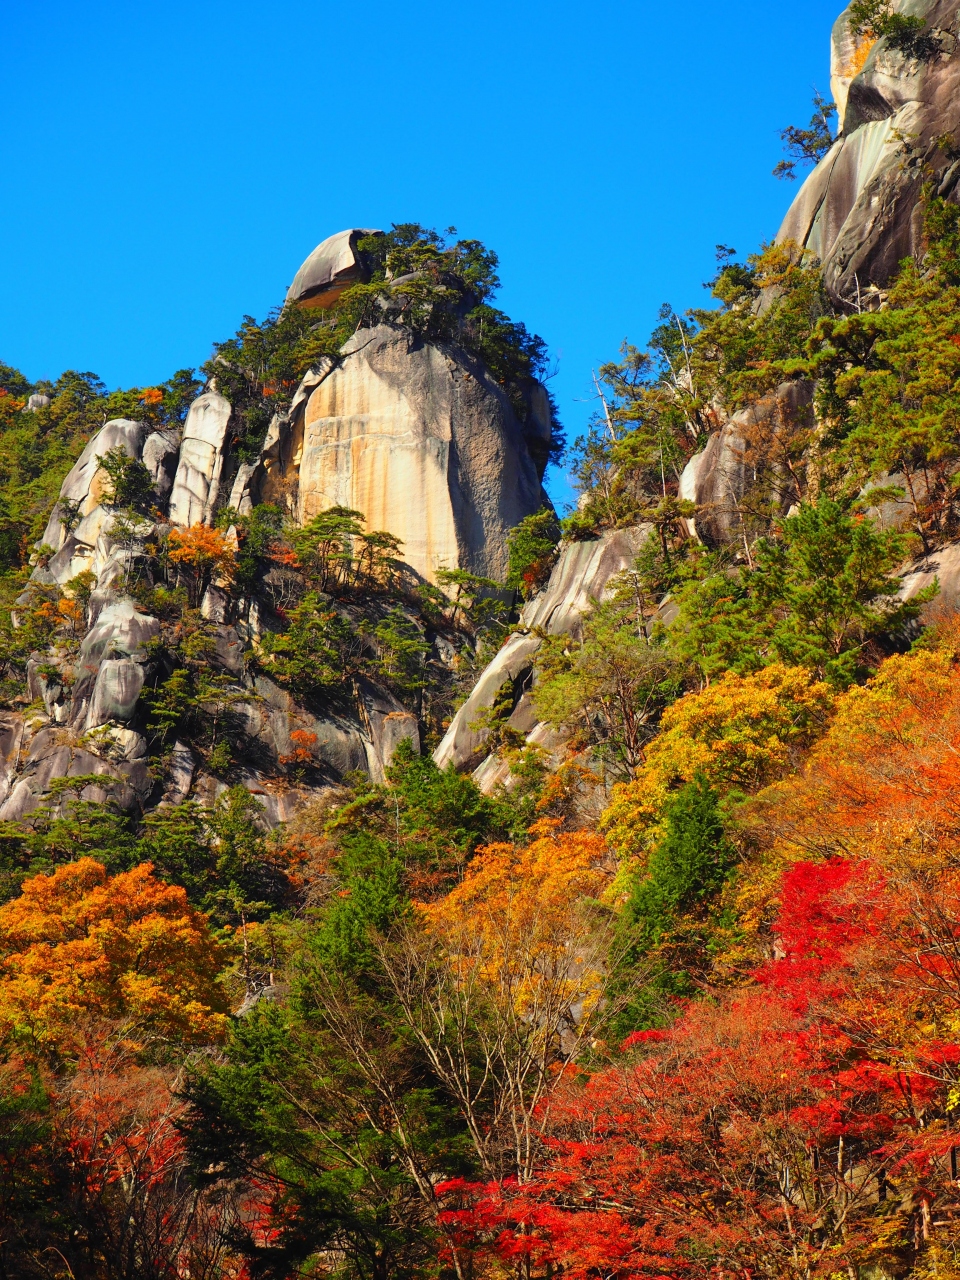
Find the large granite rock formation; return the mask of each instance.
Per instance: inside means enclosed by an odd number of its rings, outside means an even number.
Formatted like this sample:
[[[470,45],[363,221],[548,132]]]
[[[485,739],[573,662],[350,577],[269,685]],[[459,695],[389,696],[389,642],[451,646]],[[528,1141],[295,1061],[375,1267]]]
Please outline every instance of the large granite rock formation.
[[[74,655],[35,654],[29,663],[30,712],[0,719],[0,818],[19,819],[41,804],[53,778],[96,774],[104,782],[86,787],[85,798],[111,798],[131,809],[195,795],[210,801],[223,787],[185,741],[173,743],[161,764],[147,760],[147,717],[141,693],[164,678],[156,645],[162,623],[127,591],[129,574],[150,584],[149,542],[168,525],[211,524],[225,505],[247,511],[258,502],[273,501],[300,524],[334,504],[363,511],[369,530],[385,530],[403,541],[402,554],[414,577],[429,578],[443,565],[501,579],[506,573],[506,535],[514,525],[548,501],[540,482],[553,427],[549,398],[537,382],[520,388],[517,408],[480,362],[455,346],[423,342],[404,326],[386,323],[356,333],[337,357],[324,359],[304,377],[288,411],[275,417],[259,460],[241,464],[233,453],[233,408],[213,384],[193,402],[180,433],[124,419],[108,422],[90,442],[67,477],[43,537],[44,550],[20,605],[27,608],[33,589],[57,585],[68,594],[89,588],[85,633]],[[296,731],[309,735],[324,786],[358,769],[379,781],[401,741],[419,746],[418,717],[385,690],[361,681],[354,700],[329,710],[307,709],[262,674],[247,670],[243,654],[259,641],[262,603],[211,586],[201,604],[215,643],[209,659],[234,703],[236,765],[232,775],[260,798],[271,821],[288,818],[309,795],[286,777],[279,763],[296,749]],[[349,231],[325,241],[303,265],[289,299],[323,306],[365,271],[354,247],[362,231]],[[158,504],[154,517],[118,524],[101,458],[116,447],[146,466]]]
[[[502,581],[506,571],[506,533],[522,519],[549,501],[541,486],[543,444],[550,441],[550,405],[543,389],[532,388],[523,425],[509,399],[477,360],[457,347],[422,342],[408,328],[386,324],[359,332],[343,347],[340,358],[307,375],[287,417],[275,421],[260,461],[231,496],[240,510],[261,500],[277,503],[301,523],[334,504],[364,512],[368,528],[388,531],[403,540],[401,557],[421,578],[432,578],[438,567],[461,568]]]
[[[960,0],[895,0],[894,11],[923,18],[940,51],[928,58],[911,58],[891,46],[889,37],[875,43],[852,34],[848,9],[839,17],[833,29],[831,45],[832,91],[839,110],[840,133],[833,147],[803,184],[781,227],[778,240],[792,240],[813,252],[823,262],[827,287],[834,296],[854,306],[869,304],[871,291],[885,286],[901,260],[919,250],[921,231],[918,197],[927,175],[932,172],[940,195],[955,195],[960,177],[960,162],[953,137],[957,129],[957,103],[960,92]]]
[[[374,229],[354,229],[339,232],[327,238],[310,254],[297,273],[288,291],[286,302],[309,308],[325,308],[330,306],[353,284],[366,281],[369,277],[356,244],[363,237],[378,234]]]

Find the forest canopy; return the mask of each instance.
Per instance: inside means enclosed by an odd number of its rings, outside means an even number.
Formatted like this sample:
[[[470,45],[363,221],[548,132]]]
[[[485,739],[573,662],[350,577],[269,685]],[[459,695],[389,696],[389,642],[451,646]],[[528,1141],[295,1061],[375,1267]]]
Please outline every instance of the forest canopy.
[[[93,576],[25,581],[61,477],[105,415],[126,415],[174,436],[201,381],[189,370],[157,387],[111,393],[89,373],[40,387],[0,368],[0,488],[8,605],[2,630],[7,716],[41,724],[53,746],[159,780],[189,759],[205,786],[168,791],[141,812],[119,804],[101,769],[55,777],[22,820],[0,822],[0,1276],[28,1280],[307,1280],[597,1280],[928,1279],[958,1275],[960,828],[960,625],[947,592],[905,590],[904,566],[957,540],[960,209],[926,191],[924,248],[867,307],[843,307],[826,292],[818,263],[788,243],[743,258],[721,246],[710,305],[681,314],[666,305],[645,348],[629,344],[599,371],[597,413],[573,454],[581,501],[563,520],[544,506],[508,534],[508,583],[446,567],[432,584],[410,577],[398,538],[349,507],[330,506],[295,524],[269,502],[175,528],[159,516],[151,475],[120,448],[101,460],[103,503],[124,556],[120,586],[132,616],[152,618],[143,671],[143,754],[131,759],[119,724],[88,731],[49,716],[50,690],[78,677],[96,598]],[[497,259],[479,243],[405,224],[359,242],[369,276],[326,311],[287,309],[245,324],[204,369],[235,405],[237,457],[250,459],[306,369],[333,360],[356,328],[387,321],[473,354],[521,410],[525,381],[545,376],[544,343],[494,308]],[[580,563],[628,531],[637,553],[574,625],[556,635],[523,613],[561,564]],[[330,770],[319,739],[366,715],[402,728],[376,768]],[[497,677],[487,708],[469,730],[492,756],[478,772],[439,767],[430,753],[472,689]],[[269,797],[312,799],[273,824],[252,782],[250,721],[262,714],[285,726]],[[687,468],[721,446],[742,484],[704,494]],[[210,600],[255,602],[259,631],[234,642]],[[876,36],[921,39],[875,6],[862,17]],[[512,635],[530,652],[530,670],[505,669]],[[815,130],[789,141],[814,153],[828,142]]]

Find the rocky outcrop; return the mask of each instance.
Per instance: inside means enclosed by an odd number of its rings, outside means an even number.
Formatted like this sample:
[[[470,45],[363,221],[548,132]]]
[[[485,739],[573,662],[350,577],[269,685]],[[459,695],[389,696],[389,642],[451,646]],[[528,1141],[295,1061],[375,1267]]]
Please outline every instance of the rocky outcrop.
[[[510,682],[513,707],[508,725],[526,736],[527,743],[551,749],[559,744],[555,733],[537,720],[529,694],[534,678],[534,660],[545,636],[578,636],[584,615],[607,594],[612,579],[632,566],[652,526],[643,525],[609,532],[595,540],[565,544],[545,588],[524,607],[518,627],[481,674],[471,694],[456,715],[433,757],[439,767],[474,768],[474,777],[485,791],[507,778],[508,772],[497,758],[486,753],[485,744],[489,731],[478,726],[484,712],[492,708],[505,683]]]
[[[32,607],[34,587],[58,586],[86,601],[86,631],[77,647],[35,654],[28,665],[30,714],[0,725],[0,816],[19,819],[43,803],[53,778],[93,775],[104,779],[83,792],[88,799],[109,796],[132,810],[195,796],[212,801],[227,782],[206,772],[200,752],[179,740],[148,767],[148,713],[142,696],[170,674],[156,645],[162,623],[147,611],[153,570],[149,544],[170,525],[211,524],[225,505],[247,512],[258,502],[274,502],[298,524],[337,504],[363,512],[368,528],[397,536],[412,579],[429,579],[443,565],[502,580],[506,572],[506,535],[514,525],[548,501],[540,482],[554,426],[547,390],[531,379],[507,395],[478,361],[456,346],[422,341],[409,328],[387,322],[355,334],[336,357],[324,357],[304,377],[288,410],[275,416],[259,459],[241,463],[233,453],[233,407],[212,383],[191,405],[182,430],[151,431],[139,421],[109,421],[88,444],[67,478],[42,540],[46,545],[19,607]],[[231,782],[241,781],[260,799],[271,822],[287,818],[315,792],[358,770],[379,781],[402,741],[419,748],[418,717],[385,690],[362,680],[346,695],[307,708],[262,674],[249,671],[246,657],[259,640],[270,605],[213,583],[200,603],[210,628],[210,661],[230,705]],[[301,268],[287,301],[323,307],[367,272],[355,244],[364,232],[355,229],[324,241]],[[117,447],[144,465],[151,478],[156,509],[142,518],[123,517],[108,504],[112,489],[99,461]],[[310,787],[284,769],[305,740],[310,742]]]
[[[220,483],[228,458],[225,442],[232,409],[228,400],[215,391],[207,391],[196,399],[191,406],[184,427],[183,438],[169,502],[169,518],[174,523],[186,526],[202,523],[210,523],[220,497]]]
[[[368,528],[388,531],[402,540],[401,558],[422,578],[432,578],[439,567],[461,568],[502,581],[506,571],[506,533],[522,519],[549,502],[541,486],[542,469],[534,460],[537,442],[549,441],[551,426],[549,401],[533,387],[526,423],[522,425],[509,398],[477,360],[458,348],[421,342],[408,328],[386,324],[358,332],[344,347],[340,357],[307,376],[286,420],[276,420],[259,463],[233,498],[240,509],[258,501],[276,502],[302,523],[329,506],[342,505],[365,513]]]
[[[912,58],[891,46],[889,37],[876,42],[854,36],[846,9],[834,26],[831,44],[831,83],[840,118],[840,132],[836,143],[804,183],[782,225],[777,239],[792,240],[812,252],[823,264],[826,285],[833,296],[855,307],[871,303],[871,292],[884,287],[903,258],[919,251],[922,232],[918,199],[922,183],[931,172],[940,195],[956,195],[960,164],[953,145],[942,142],[956,133],[956,105],[960,91],[960,0],[895,0],[895,11],[923,17],[939,51],[925,58]]]
[[[378,234],[374,229],[349,229],[330,236],[314,249],[298,271],[288,291],[286,302],[309,308],[325,308],[331,306],[353,284],[366,281],[369,275],[357,249],[357,242],[363,237]]]
[[[939,592],[931,602],[925,606],[921,621],[930,622],[943,614],[957,612],[960,608],[960,542],[954,541],[946,544],[928,555],[917,558],[901,570],[902,583],[899,594],[901,599],[910,600],[935,583],[939,584]]]
[[[784,443],[790,436],[813,425],[814,384],[806,379],[783,383],[776,391],[742,410],[709,436],[705,448],[689,460],[679,482],[679,497],[697,503],[696,519],[688,521],[691,533],[709,546],[719,546],[742,537],[741,500],[760,477],[768,488],[767,499],[770,507],[784,515],[797,496],[795,481],[780,460]]]
[[[118,418],[107,422],[89,442],[61,486],[60,498],[50,517],[41,542],[55,551],[62,551],[69,538],[71,544],[68,564],[73,570],[67,577],[90,565],[83,563],[93,558],[98,539],[110,516],[102,503],[109,488],[108,478],[100,468],[100,460],[113,449],[122,448],[130,458],[139,460],[147,431],[142,423]],[[79,522],[69,535],[66,525],[79,517]],[[74,519],[63,521],[69,511]]]
[[[179,443],[168,434],[160,431],[150,433],[143,447],[142,460],[150,475],[155,492],[162,503],[168,500],[173,486],[177,470],[179,457]]]

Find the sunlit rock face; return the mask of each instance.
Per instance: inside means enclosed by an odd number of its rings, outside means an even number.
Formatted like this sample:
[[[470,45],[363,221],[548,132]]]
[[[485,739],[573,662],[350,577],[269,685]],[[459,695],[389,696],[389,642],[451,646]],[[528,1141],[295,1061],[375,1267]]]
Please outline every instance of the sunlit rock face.
[[[888,282],[902,259],[920,249],[923,221],[918,199],[926,174],[933,173],[935,191],[944,196],[955,196],[960,173],[955,144],[948,139],[958,131],[957,106],[960,89],[960,48],[958,44],[960,0],[896,0],[896,12],[923,17],[940,51],[928,59],[911,58],[891,47],[887,37],[877,42],[853,34],[846,9],[833,28],[831,47],[831,87],[839,111],[840,135],[832,148],[803,184],[780,229],[778,240],[792,240],[810,250],[823,263],[826,284],[833,296],[854,306],[867,305]]]
[[[235,409],[213,382],[192,402],[182,429],[150,430],[145,423],[120,418],[107,422],[88,444],[67,477],[43,538],[30,584],[17,603],[26,609],[35,590],[60,587],[68,597],[83,589],[84,619],[77,650],[56,664],[36,653],[29,663],[30,715],[0,716],[0,819],[19,819],[46,801],[53,778],[98,774],[82,798],[111,800],[134,812],[193,796],[210,803],[227,784],[207,771],[188,743],[176,740],[152,773],[147,764],[149,707],[142,696],[165,677],[155,643],[162,630],[143,589],[153,585],[153,544],[175,526],[212,525],[228,506],[247,514],[257,502],[276,502],[295,525],[337,504],[363,513],[369,531],[386,531],[401,541],[399,556],[419,578],[435,578],[438,568],[464,568],[501,581],[507,573],[507,532],[548,501],[540,484],[554,425],[547,389],[531,378],[509,396],[479,361],[455,345],[426,342],[398,323],[358,331],[335,356],[324,357],[306,373],[289,407],[275,416],[259,458],[241,461],[235,453]],[[400,742],[419,748],[418,716],[383,687],[358,681],[355,709],[298,702],[243,659],[262,632],[261,601],[220,585],[209,586],[200,607],[211,625],[209,664],[238,700],[233,780],[257,795],[269,823],[286,819],[304,802],[358,769],[381,781]],[[287,297],[290,304],[325,307],[368,271],[355,249],[363,229],[331,236],[305,261]],[[145,467],[154,486],[148,514],[125,525],[100,460],[116,448]],[[311,735],[316,782],[292,790],[281,765],[295,749],[297,731]]]
[[[510,767],[486,746],[489,730],[481,727],[483,716],[494,704],[506,681],[512,686],[513,709],[509,721],[510,728],[525,735],[527,744],[550,752],[562,746],[564,736],[538,720],[530,695],[534,674],[534,662],[545,635],[580,637],[584,616],[610,594],[611,583],[633,564],[653,526],[643,525],[606,532],[598,539],[564,544],[547,584],[523,609],[518,626],[479,677],[469,697],[453,719],[433,758],[440,767],[474,767],[474,779],[488,793],[497,783],[510,784]]]
[[[279,503],[302,524],[333,504],[362,511],[370,530],[385,530],[402,540],[401,557],[420,577],[431,579],[439,567],[460,568],[501,580],[506,574],[508,530],[547,501],[534,455],[538,439],[550,430],[549,403],[533,403],[522,426],[508,397],[476,360],[457,348],[422,342],[406,327],[383,325],[358,332],[343,348],[340,359],[307,378],[288,421],[278,425],[248,486],[253,499]]]
[[[218,503],[221,477],[227,460],[226,437],[231,415],[231,403],[215,391],[208,391],[193,401],[186,419],[180,453],[169,502],[169,517],[172,522],[187,526],[202,522],[209,523]]]

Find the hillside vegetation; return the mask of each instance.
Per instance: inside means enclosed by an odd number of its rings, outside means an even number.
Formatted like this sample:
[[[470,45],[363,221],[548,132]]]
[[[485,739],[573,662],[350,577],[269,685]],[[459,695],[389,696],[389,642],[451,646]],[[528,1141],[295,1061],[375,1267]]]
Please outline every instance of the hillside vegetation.
[[[185,735],[215,774],[230,778],[232,693],[210,668],[210,632],[199,605],[211,577],[270,596],[281,620],[250,660],[296,696],[332,708],[366,678],[387,684],[435,738],[515,618],[508,601],[532,597],[548,578],[558,545],[643,525],[649,533],[635,564],[585,620],[582,635],[544,638],[532,702],[564,747],[559,769],[508,725],[511,702],[496,703],[484,727],[512,773],[492,795],[401,742],[382,783],[353,775],[271,833],[247,789],[230,785],[213,804],[161,805],[141,819],[81,797],[89,777],[56,779],[48,806],[0,830],[0,1277],[105,1280],[290,1277],[576,1280],[960,1276],[960,808],[960,623],[932,589],[905,601],[896,574],[907,560],[959,536],[960,208],[926,192],[924,255],[907,261],[872,309],[838,311],[825,294],[817,264],[786,243],[741,260],[722,250],[710,307],[680,316],[666,307],[652,338],[602,368],[597,417],[573,452],[583,500],[562,522],[543,510],[512,533],[510,590],[454,570],[436,588],[404,581],[396,541],[340,507],[292,529],[274,507],[166,533],[151,546],[150,605],[162,619],[163,678],[150,696],[153,757]],[[282,312],[219,346],[208,369],[237,408],[242,448],[260,449],[268,407],[376,307],[435,341],[466,343],[506,387],[542,369],[543,345],[489,305],[495,261],[481,246],[397,227],[369,286],[356,286],[330,314]],[[175,428],[200,385],[187,370],[159,388],[110,394],[90,375],[64,374],[42,408],[24,411],[28,382],[3,367],[0,499],[8,600],[23,590],[29,557],[70,463],[105,416],[143,417]],[[74,592],[35,592],[4,630],[8,698],[24,700],[26,661],[78,643]],[[680,495],[683,468],[737,414],[736,446],[749,482],[722,513]],[[114,459],[114,506],[129,521],[150,507],[134,469]],[[294,781],[316,767],[307,734],[283,764]],[[457,651],[451,667],[430,658],[438,634]],[[399,301],[389,284],[413,275]]]

